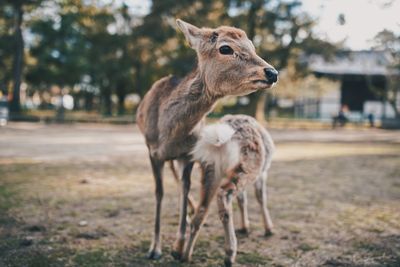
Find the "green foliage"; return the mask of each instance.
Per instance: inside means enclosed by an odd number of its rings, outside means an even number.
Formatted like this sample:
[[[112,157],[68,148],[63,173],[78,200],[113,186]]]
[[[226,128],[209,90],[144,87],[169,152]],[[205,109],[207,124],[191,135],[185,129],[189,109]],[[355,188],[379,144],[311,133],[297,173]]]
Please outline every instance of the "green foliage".
[[[76,0],[72,1],[58,1],[52,8],[57,10],[56,15],[44,19],[39,17],[31,21],[31,30],[36,38],[31,48],[31,54],[37,61],[30,66],[27,76],[27,80],[36,87],[45,89],[57,84],[61,87],[77,88],[78,92],[82,91],[84,95],[100,92],[104,103],[106,115],[111,113],[111,93],[114,91],[123,97],[132,86],[131,75],[131,67],[127,48],[129,44],[129,35],[122,33],[110,33],[108,27],[117,23],[116,19],[119,15],[124,20],[129,19],[126,7],[115,9],[108,5],[85,4],[85,1]],[[90,87],[85,87],[84,84],[90,84]]]
[[[12,65],[13,43],[12,31],[13,21],[13,11],[11,5],[0,4],[0,90],[5,94],[8,90],[12,77],[11,72],[12,74]]]

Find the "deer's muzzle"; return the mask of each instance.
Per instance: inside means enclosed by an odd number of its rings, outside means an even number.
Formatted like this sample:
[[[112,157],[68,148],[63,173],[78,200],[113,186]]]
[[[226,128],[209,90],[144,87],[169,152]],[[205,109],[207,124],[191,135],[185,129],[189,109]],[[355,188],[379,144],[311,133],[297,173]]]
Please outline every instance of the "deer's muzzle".
[[[264,68],[265,78],[266,76],[267,82],[268,84],[272,84],[276,82],[277,82],[278,76],[278,71],[272,68]]]

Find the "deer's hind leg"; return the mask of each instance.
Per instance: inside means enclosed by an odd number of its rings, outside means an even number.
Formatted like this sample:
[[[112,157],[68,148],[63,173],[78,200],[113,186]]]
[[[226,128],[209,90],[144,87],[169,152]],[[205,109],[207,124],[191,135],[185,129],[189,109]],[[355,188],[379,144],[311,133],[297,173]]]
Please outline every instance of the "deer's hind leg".
[[[213,166],[208,166],[202,165],[203,176],[201,183],[201,198],[198,206],[193,216],[191,221],[190,232],[190,236],[188,241],[186,245],[184,254],[181,261],[190,261],[193,252],[194,246],[199,234],[199,231],[205,220],[208,213],[210,202],[211,204],[212,200],[220,185],[220,180],[217,176],[216,178]]]
[[[232,200],[233,190],[226,190],[221,188],[217,195],[218,203],[219,216],[224,228],[225,236],[225,266],[231,266],[235,261],[236,256],[237,252],[237,241],[234,229],[233,217],[232,208]]]
[[[163,172],[164,161],[157,160],[150,156],[151,165],[153,174],[155,181],[155,191],[156,201],[155,222],[153,240],[148,253],[148,259],[158,259],[162,256],[161,239],[161,212],[163,193],[163,187],[162,170]]]
[[[238,192],[237,196],[237,200],[240,212],[241,218],[241,227],[236,231],[240,234],[242,234],[247,235],[249,232],[249,226],[248,207],[247,192],[244,190],[240,192]]]
[[[267,185],[266,187],[267,179],[267,171],[264,171],[258,179],[256,180],[255,185],[255,192],[258,203],[259,202],[261,210],[263,221],[264,222],[265,234],[266,237],[270,236],[274,233],[272,231],[273,225],[269,211],[267,205]]]
[[[184,161],[177,160],[170,160],[172,161],[169,161],[171,171],[177,184],[181,186],[181,182],[182,183],[180,179],[182,176],[183,171],[184,167]],[[193,197],[189,191],[188,198],[188,202],[190,210],[190,215],[194,214],[197,204]],[[176,164],[175,165],[175,161],[178,163]],[[178,165],[177,167],[175,166]]]

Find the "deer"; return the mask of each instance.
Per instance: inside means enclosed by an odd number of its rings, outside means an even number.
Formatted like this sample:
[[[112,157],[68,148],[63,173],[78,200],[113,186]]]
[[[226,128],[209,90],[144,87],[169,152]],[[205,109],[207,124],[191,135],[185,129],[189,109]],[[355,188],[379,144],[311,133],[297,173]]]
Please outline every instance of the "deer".
[[[149,259],[158,259],[162,256],[161,239],[161,214],[163,194],[163,169],[166,162],[174,160],[178,163],[178,170],[180,178],[179,222],[177,234],[171,253],[175,259],[181,259],[186,237],[188,197],[191,185],[191,174],[194,163],[189,153],[196,143],[200,131],[204,125],[205,116],[211,111],[218,100],[226,96],[235,96],[246,95],[259,90],[266,90],[271,87],[277,82],[278,72],[257,54],[254,46],[243,30],[228,26],[221,26],[217,28],[200,28],[177,18],[176,23],[178,28],[182,31],[189,46],[196,51],[198,63],[195,69],[183,79],[170,75],[155,82],[143,98],[137,109],[136,121],[139,129],[144,136],[148,150],[151,167],[155,183],[155,195],[156,201],[154,231],[153,238],[147,255]]]
[[[190,230],[190,236],[182,258],[183,261],[190,261],[195,243],[202,225],[207,217],[209,206],[215,195],[217,195],[219,217],[223,225],[225,234],[225,266],[230,266],[234,263],[237,251],[237,241],[233,222],[232,207],[232,199],[236,194],[240,203],[247,186],[254,183],[257,200],[260,204],[266,235],[271,235],[273,224],[267,206],[267,199],[266,182],[275,147],[271,137],[266,129],[253,118],[246,115],[225,115],[218,123],[205,126],[202,130],[195,146],[191,153],[194,161],[198,161],[202,166],[201,191],[201,198],[191,221]],[[248,227],[247,208],[242,202],[239,206],[242,214],[242,227]],[[242,211],[246,209],[246,214]]]

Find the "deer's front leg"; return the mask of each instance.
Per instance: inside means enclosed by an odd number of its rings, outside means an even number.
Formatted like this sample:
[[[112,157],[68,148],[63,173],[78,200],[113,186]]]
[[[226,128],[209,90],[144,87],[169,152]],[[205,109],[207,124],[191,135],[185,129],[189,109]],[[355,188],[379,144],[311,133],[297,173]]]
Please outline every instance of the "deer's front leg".
[[[241,228],[240,228],[236,231],[241,234],[246,234],[246,236],[249,232],[249,227],[248,208],[247,193],[244,189],[243,191],[239,192],[237,196],[238,205],[240,210],[241,216]]]
[[[209,206],[220,184],[220,180],[215,177],[214,167],[202,165],[203,175],[201,185],[201,197],[199,205],[194,214],[191,221],[190,236],[186,246],[182,261],[190,261],[193,251],[195,243],[198,237],[200,228],[203,224],[208,213]]]
[[[180,259],[182,255],[185,242],[185,237],[187,221],[187,217],[188,195],[190,190],[190,186],[191,182],[190,178],[194,162],[186,161],[183,168],[182,177],[180,201],[180,210],[179,225],[177,234],[177,238],[173,246],[172,255],[175,259]]]
[[[257,180],[255,183],[255,190],[257,201],[259,202],[263,219],[265,231],[265,236],[268,237],[272,235],[273,233],[272,231],[273,225],[269,211],[267,205],[267,188],[266,184],[267,180],[267,172],[264,172]]]
[[[156,208],[155,215],[155,222],[153,240],[148,253],[148,259],[158,259],[162,256],[161,241],[160,225],[161,223],[161,210],[163,194],[163,185],[162,174],[164,163],[164,161],[160,161],[155,159],[150,156],[151,165],[153,174],[155,181]]]
[[[237,252],[237,241],[234,229],[233,217],[232,208],[232,196],[233,190],[225,190],[221,188],[217,195],[218,201],[218,205],[219,215],[220,219],[223,224],[225,235],[225,266],[232,266],[235,260]]]

